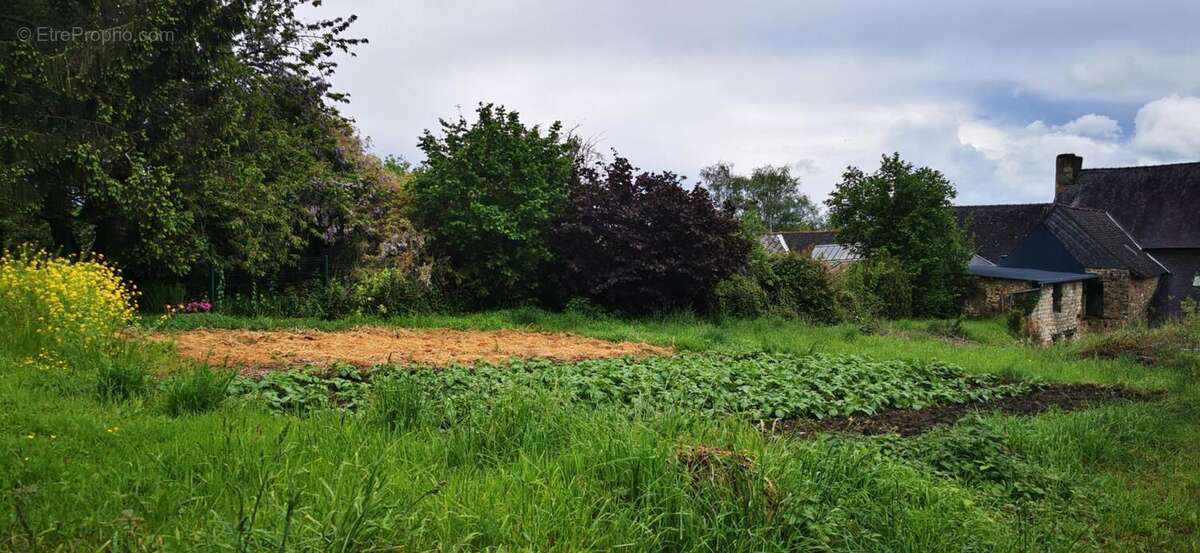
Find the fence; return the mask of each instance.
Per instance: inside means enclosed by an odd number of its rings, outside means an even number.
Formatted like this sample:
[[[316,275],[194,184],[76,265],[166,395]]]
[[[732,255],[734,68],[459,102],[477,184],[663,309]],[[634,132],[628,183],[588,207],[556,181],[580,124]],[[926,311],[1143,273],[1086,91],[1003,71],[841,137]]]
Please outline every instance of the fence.
[[[176,305],[199,299],[208,300],[217,310],[229,299],[270,294],[283,289],[319,283],[327,284],[334,278],[344,275],[346,268],[337,266],[330,255],[301,256],[294,266],[267,276],[257,276],[241,271],[224,271],[214,265],[208,264],[195,267],[185,276],[177,279],[147,282],[142,285],[142,298],[140,304],[142,311],[161,311],[167,304]]]

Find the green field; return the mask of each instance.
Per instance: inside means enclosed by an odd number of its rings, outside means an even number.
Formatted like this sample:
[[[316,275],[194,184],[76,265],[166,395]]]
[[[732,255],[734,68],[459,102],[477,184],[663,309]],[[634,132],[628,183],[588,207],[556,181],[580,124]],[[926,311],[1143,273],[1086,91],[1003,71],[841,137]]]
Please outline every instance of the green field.
[[[435,372],[383,366],[371,381],[292,374],[264,384],[188,369],[162,348],[140,344],[108,365],[61,370],[32,367],[12,347],[0,352],[2,543],[9,550],[213,551],[514,550],[1164,551],[1200,550],[1200,389],[1194,364],[1173,363],[1150,367],[1128,360],[1084,359],[1079,346],[1027,347],[1010,338],[1000,321],[969,321],[950,337],[943,322],[901,320],[866,330],[852,326],[815,327],[783,320],[710,322],[688,316],[634,321],[520,310],[469,315],[335,321],[252,319],[190,314],[166,322],[167,328],[312,328],[335,330],[363,324],[470,329],[516,328],[559,331],[672,346],[685,353],[678,359],[553,364],[541,361]],[[1045,382],[1095,382],[1168,392],[1167,400],[1032,417],[980,416],[913,438],[826,435],[813,439],[761,432],[753,423],[771,415],[821,416],[870,412],[880,407],[965,401],[971,393],[1002,393],[1013,378]]]

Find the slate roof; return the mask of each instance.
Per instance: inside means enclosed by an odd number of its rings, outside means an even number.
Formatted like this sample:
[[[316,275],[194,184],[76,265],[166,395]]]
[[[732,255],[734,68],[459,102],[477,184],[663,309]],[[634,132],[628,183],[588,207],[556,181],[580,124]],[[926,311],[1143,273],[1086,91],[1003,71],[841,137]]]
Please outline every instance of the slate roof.
[[[818,245],[837,244],[837,230],[820,230],[818,231],[801,231],[785,232],[779,233],[783,238],[788,247],[788,251],[796,253],[802,253],[807,251]]]
[[[1101,210],[1060,206],[1054,206],[1043,222],[1078,262],[1089,268],[1114,268],[1127,269],[1142,278],[1160,275],[1169,272],[1149,254],[1142,250],[1138,243],[1107,213]]]
[[[1043,221],[1053,204],[1009,204],[1002,205],[954,206],[960,227],[965,229],[969,238],[974,242],[976,254],[993,263],[998,264],[1008,255]]]
[[[990,266],[971,266],[968,271],[976,276],[1009,280],[1018,280],[1034,282],[1040,285],[1088,280],[1099,278],[1094,274],[1047,271],[1033,269]]]
[[[1058,201],[1066,205],[1104,210],[1108,212],[1145,248],[1200,248],[1200,181],[1200,162],[1164,165],[1118,168],[1082,169],[1075,182]]]

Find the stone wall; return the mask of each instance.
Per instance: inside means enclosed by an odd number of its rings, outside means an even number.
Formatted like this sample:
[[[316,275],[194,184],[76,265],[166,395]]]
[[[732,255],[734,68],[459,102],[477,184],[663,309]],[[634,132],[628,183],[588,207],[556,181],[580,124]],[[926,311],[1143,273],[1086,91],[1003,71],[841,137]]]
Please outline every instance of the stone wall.
[[[1101,317],[1090,317],[1087,322],[1090,328],[1099,331],[1109,330],[1147,322],[1149,304],[1155,293],[1159,281],[1159,277],[1145,278],[1136,278],[1126,269],[1087,269],[1089,273],[1096,274],[1103,286],[1103,313]]]
[[[1043,285],[1036,305],[1026,321],[1027,332],[1032,339],[1044,343],[1075,340],[1084,332],[1081,322],[1083,310],[1083,282],[1076,282]],[[1055,286],[1061,287],[1060,311],[1055,311],[1053,298]]]
[[[1010,296],[1017,292],[1027,291],[1036,286],[1026,281],[978,277],[975,280],[973,288],[964,300],[963,313],[969,316],[986,316],[1004,313],[1010,306]]]

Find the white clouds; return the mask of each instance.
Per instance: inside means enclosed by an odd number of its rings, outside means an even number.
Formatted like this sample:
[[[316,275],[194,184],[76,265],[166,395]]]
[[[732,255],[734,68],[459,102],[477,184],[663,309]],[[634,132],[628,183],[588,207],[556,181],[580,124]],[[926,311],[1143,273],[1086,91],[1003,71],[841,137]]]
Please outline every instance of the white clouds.
[[[998,193],[1006,201],[1047,201],[1052,192],[1053,165],[1056,154],[1071,152],[1084,157],[1084,167],[1105,167],[1200,160],[1200,98],[1171,96],[1148,102],[1138,111],[1133,136],[1128,139],[1123,138],[1119,124],[1108,116],[1088,114],[1062,125],[1049,125],[1039,120],[1023,127],[1007,127],[978,120],[965,120],[959,127],[957,135],[960,143],[982,154],[990,166],[980,181],[966,188],[972,201],[994,202],[998,199],[985,197]]]
[[[1070,122],[1054,128],[1063,133],[1101,139],[1114,139],[1123,132],[1118,122],[1107,116],[1095,114],[1089,114],[1080,117]]]
[[[1138,132],[1131,144],[1151,158],[1181,158],[1200,159],[1200,98],[1173,95],[1148,103],[1138,111],[1135,121]]]
[[[764,0],[736,3],[707,0],[676,2],[525,0],[465,3],[417,0],[412,2],[326,3],[317,15],[360,14],[352,33],[370,38],[357,57],[344,59],[334,85],[352,94],[346,109],[379,151],[421,160],[415,145],[421,131],[482,101],[502,102],[531,122],[561,121],[646,168],[695,176],[701,167],[724,159],[744,171],[763,164],[795,166],[807,190],[818,202],[833,188],[846,164],[874,169],[881,154],[896,151],[910,161],[942,170],[959,186],[961,202],[989,203],[1048,200],[1055,154],[1071,150],[1085,157],[1085,167],[1200,158],[1200,36],[1192,27],[1200,15],[1200,2],[1097,0],[1083,7],[1037,0],[1015,0],[993,5],[945,0],[786,3]]]

